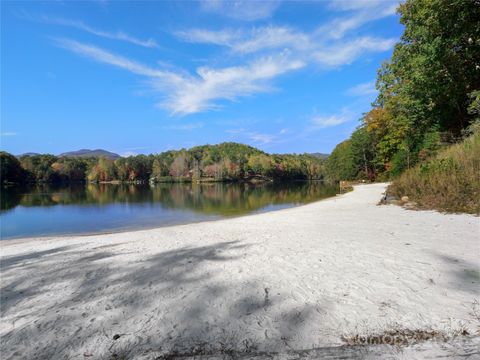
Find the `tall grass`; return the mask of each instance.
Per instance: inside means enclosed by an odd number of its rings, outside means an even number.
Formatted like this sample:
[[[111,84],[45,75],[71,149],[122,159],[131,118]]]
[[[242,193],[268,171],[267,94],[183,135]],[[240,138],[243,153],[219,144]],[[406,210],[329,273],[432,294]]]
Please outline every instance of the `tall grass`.
[[[473,129],[473,133],[462,142],[451,146],[441,152],[434,158],[404,172],[389,188],[389,193],[398,197],[407,196],[418,204],[419,208],[432,209],[448,212],[465,212],[480,215],[480,129],[478,125]]]

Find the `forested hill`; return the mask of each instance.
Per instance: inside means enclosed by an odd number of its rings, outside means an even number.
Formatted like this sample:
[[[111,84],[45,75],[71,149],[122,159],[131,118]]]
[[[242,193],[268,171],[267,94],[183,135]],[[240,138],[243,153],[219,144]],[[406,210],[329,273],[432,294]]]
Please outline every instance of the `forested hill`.
[[[120,155],[101,149],[92,150],[86,149],[80,149],[82,150],[67,152],[63,153],[58,156],[61,157],[104,157],[115,160],[121,157]]]
[[[307,154],[299,155],[271,155],[250,146],[229,142],[216,145],[197,146],[190,149],[173,150],[157,154],[122,157],[115,159],[103,156],[81,157],[45,155],[23,156],[18,159],[5,152],[0,152],[2,183],[43,182],[53,183],[58,182],[91,181],[128,181],[132,182],[143,181],[157,182],[170,181],[244,181],[265,179],[322,179],[324,174],[324,159],[316,156]]]
[[[322,153],[318,153],[318,152],[316,153],[309,153],[309,155],[319,158],[324,159],[328,158],[329,154]]]

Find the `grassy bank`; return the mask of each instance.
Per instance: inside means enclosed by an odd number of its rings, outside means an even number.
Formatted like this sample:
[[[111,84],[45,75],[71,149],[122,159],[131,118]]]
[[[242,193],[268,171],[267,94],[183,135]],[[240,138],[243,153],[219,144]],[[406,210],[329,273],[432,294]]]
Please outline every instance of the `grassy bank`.
[[[420,208],[437,210],[449,212],[464,212],[476,214],[480,214],[480,127],[476,126],[472,134],[462,142],[445,149],[434,158],[430,160],[404,172],[389,188],[389,193],[398,197],[407,196],[418,204]]]

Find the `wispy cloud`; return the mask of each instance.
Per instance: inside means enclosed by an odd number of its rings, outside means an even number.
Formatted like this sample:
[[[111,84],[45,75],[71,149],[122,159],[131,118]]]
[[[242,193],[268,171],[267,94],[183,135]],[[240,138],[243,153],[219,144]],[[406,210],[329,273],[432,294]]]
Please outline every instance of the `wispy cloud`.
[[[7,137],[19,135],[15,132],[1,132],[0,135],[3,137]]]
[[[323,67],[337,67],[353,63],[362,55],[368,53],[382,52],[392,48],[396,40],[392,39],[369,36],[357,36],[353,31],[368,23],[394,14],[398,2],[381,1],[363,2],[354,3],[356,4],[340,4],[336,10],[347,11],[347,15],[339,17],[319,26],[311,32],[304,32],[288,26],[274,26],[256,27],[249,30],[243,29],[234,30],[230,29],[213,30],[203,29],[194,29],[178,31],[174,34],[185,42],[208,44],[228,47],[234,55],[244,55],[270,51],[291,51],[293,56],[305,62],[317,63]]]
[[[317,29],[317,33],[321,34],[325,37],[332,39],[341,39],[349,32],[359,28],[363,25],[373,21],[381,19],[395,14],[396,10],[399,5],[400,1],[396,0],[335,0],[330,2],[328,7],[333,10],[348,12],[347,15],[335,18]]]
[[[253,61],[243,66],[229,67],[217,69],[206,67],[199,67],[194,76],[184,72],[167,71],[154,68],[94,46],[67,39],[58,39],[54,42],[59,46],[77,54],[90,58],[94,60],[127,70],[133,73],[147,77],[153,90],[163,95],[163,99],[158,105],[174,114],[183,115],[219,108],[218,100],[228,100],[233,101],[243,96],[248,96],[257,93],[270,91],[274,88],[269,84],[272,79],[287,72],[298,69],[304,66],[303,61],[290,59],[287,53],[274,56],[264,57]]]
[[[338,126],[345,123],[352,121],[354,118],[352,112],[346,108],[343,108],[339,114],[321,115],[317,114],[311,117],[309,121],[310,125],[309,130],[313,130],[326,128]]]
[[[240,30],[224,29],[220,30],[194,29],[178,31],[175,34],[178,38],[186,42],[208,44],[223,46],[228,47],[234,52],[244,54],[252,53],[267,49],[281,49],[287,47],[293,49],[307,49],[311,47],[309,35],[303,33],[286,26],[269,26],[265,27],[260,27],[249,30]]]
[[[124,151],[126,152],[121,152],[120,155],[122,157],[127,157],[134,156],[138,155],[138,153],[134,151]]]
[[[95,46],[68,39],[55,39],[54,41],[56,45],[75,53],[92,59],[104,63],[128,70],[133,73],[150,77],[163,77],[167,76],[167,72],[161,71],[142,64],[119,55],[114,54]]]
[[[175,115],[184,115],[218,109],[226,101],[236,101],[240,98],[274,90],[273,79],[311,64],[328,69],[352,64],[366,54],[385,52],[393,47],[395,39],[367,36],[359,36],[353,31],[365,24],[393,14],[394,7],[399,3],[379,0],[363,1],[350,0],[346,2],[333,2],[329,6],[336,11],[345,12],[345,16],[338,17],[308,33],[288,26],[267,26],[248,29],[232,29],[212,30],[199,28],[182,30],[174,33],[178,38],[186,42],[207,44],[225,47],[231,52],[229,60],[241,62],[236,66],[221,67],[203,66],[191,72],[165,66],[159,62],[154,67],[124,56],[116,54],[99,47],[69,39],[56,39],[55,44],[79,55],[123,69],[146,78],[146,82],[154,95],[159,97],[157,105]],[[231,2],[211,0],[200,3],[203,10],[211,12],[221,12],[227,16],[238,16],[244,20],[254,20],[271,16],[279,3],[275,1],[258,2],[254,1],[245,2],[239,1]],[[48,20],[61,25],[73,27],[104,37],[128,41],[144,46],[151,47],[157,46],[154,40],[140,40],[121,32],[113,33],[98,30],[81,22],[62,19]],[[344,117],[324,117],[317,118],[317,125],[326,127],[341,123]],[[370,91],[366,88],[352,89],[352,96],[355,92]],[[262,137],[256,136],[258,142]],[[266,142],[269,137],[263,137]]]
[[[335,19],[321,27],[316,31],[327,37],[333,39],[339,39],[345,36],[350,31],[354,30],[367,23],[376,20],[395,14],[396,5],[385,8],[381,8],[374,10],[371,9],[355,13],[354,15]]]
[[[175,32],[175,35],[182,40],[186,42],[196,43],[209,44],[224,46],[232,46],[234,42],[238,40],[241,36],[241,32],[228,29],[217,31],[210,30],[206,29],[189,29]]]
[[[238,138],[247,139],[252,142],[259,145],[265,145],[273,143],[279,141],[282,135],[288,134],[288,129],[282,129],[279,131],[271,133],[267,133],[256,131],[247,130],[243,128],[235,129],[226,130],[226,132]]]
[[[398,0],[332,0],[328,3],[328,7],[333,10],[347,11],[352,10],[371,10],[375,8],[388,8],[393,6],[396,7],[399,5],[400,1]]]
[[[214,30],[202,29],[190,29],[173,32],[175,36],[185,42],[223,46],[230,48],[234,53],[241,54],[249,54],[268,49],[275,50],[289,48],[302,49],[306,50],[311,48],[310,40],[308,36],[289,27],[285,26],[269,26],[265,27],[254,28],[249,31],[239,29],[235,30],[231,29]]]
[[[226,29],[218,30],[196,29],[178,31],[174,34],[182,40],[187,42],[196,43],[210,44],[228,47],[234,52],[245,54],[252,53],[267,49],[281,49],[287,47],[291,49],[308,49],[312,47],[310,36],[286,26],[269,26],[254,28],[250,30],[236,30]]]
[[[247,21],[253,21],[271,17],[281,2],[274,0],[253,1],[243,0],[230,1],[218,0],[203,0],[201,3],[201,8],[205,11],[240,20]]]
[[[375,81],[373,80],[368,82],[359,84],[347,90],[346,94],[352,96],[365,96],[372,95],[377,93],[377,91],[375,87]]]
[[[271,134],[267,134],[254,132],[249,134],[249,138],[253,141],[257,143],[263,144],[267,144],[272,142],[275,138],[275,136]]]
[[[156,48],[159,46],[154,39],[148,39],[144,40],[137,38],[122,31],[111,32],[98,29],[88,25],[81,21],[62,18],[58,18],[43,16],[38,19],[44,22],[52,24],[70,27],[78,29],[95,35],[100,37],[117,40],[124,41],[140,46],[150,48]]]
[[[343,42],[339,42],[316,51],[312,55],[313,59],[319,64],[330,67],[336,67],[353,63],[362,55],[366,53],[384,52],[392,48],[396,41],[393,39],[385,39],[369,37],[362,37],[354,40]]]
[[[234,101],[240,97],[248,96],[258,93],[272,91],[270,80],[287,72],[298,69],[304,66],[303,62],[296,60],[292,60],[287,56],[280,55],[257,59],[243,66],[230,67],[217,69],[206,67],[197,68],[196,76],[178,76],[166,82],[153,80],[152,84],[154,88],[169,93],[165,101],[161,102],[160,106],[169,110],[173,113],[182,115],[219,108],[218,100],[227,100]]]
[[[275,49],[287,47],[299,50],[308,50],[313,46],[310,38],[308,35],[285,26],[276,27],[272,26],[259,28],[253,29],[247,37],[236,42],[232,47],[233,50],[240,53],[252,53],[260,50],[269,49]]]
[[[395,43],[395,39],[387,39],[367,36],[348,39],[349,40],[336,39],[332,41],[329,36],[324,36],[320,33],[309,34],[298,31],[288,27],[280,27],[268,26],[254,29],[248,32],[233,32],[229,30],[212,31],[196,29],[189,31],[178,32],[177,34],[182,40],[194,43],[202,43],[213,44],[228,47],[235,53],[248,54],[269,50],[286,50],[291,51],[292,56],[307,62],[312,62],[325,67],[337,67],[353,63],[363,54],[381,52],[391,49]]]

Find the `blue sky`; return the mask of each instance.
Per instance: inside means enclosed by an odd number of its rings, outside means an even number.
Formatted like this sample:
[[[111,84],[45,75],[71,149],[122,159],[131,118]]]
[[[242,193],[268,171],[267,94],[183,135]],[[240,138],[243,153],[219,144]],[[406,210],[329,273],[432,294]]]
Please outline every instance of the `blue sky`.
[[[1,149],[16,154],[27,152],[57,153],[84,148],[102,148],[122,154],[152,153],[210,143],[233,141],[249,144],[271,153],[331,152],[335,145],[348,137],[375,96],[374,82],[377,69],[390,55],[402,32],[395,9],[397,2],[373,0],[279,2],[225,2],[211,1],[141,2],[97,1],[2,2],[1,23]]]

